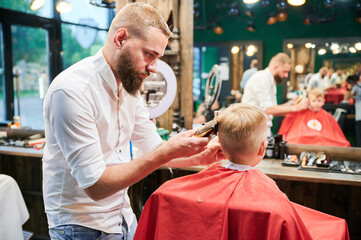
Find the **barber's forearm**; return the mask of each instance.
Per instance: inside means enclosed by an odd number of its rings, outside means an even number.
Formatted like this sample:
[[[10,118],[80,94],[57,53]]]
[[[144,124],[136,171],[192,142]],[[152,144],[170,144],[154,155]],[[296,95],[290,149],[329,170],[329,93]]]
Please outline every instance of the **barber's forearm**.
[[[192,137],[195,131],[185,131],[173,137],[168,141],[162,144],[154,151],[136,159],[131,162],[107,167],[98,181],[92,186],[86,189],[85,190],[89,197],[95,200],[99,200],[107,197],[139,181],[155,170],[169,161],[173,159],[192,156],[204,150],[204,149],[208,142],[208,138],[200,138]],[[214,150],[214,147],[210,148]]]
[[[177,158],[172,160],[166,164],[167,167],[176,168],[187,167],[192,166],[203,165],[207,165],[220,160],[224,159],[224,156],[221,150],[221,147],[218,140],[218,137],[214,137],[216,138],[212,139],[204,150],[197,154],[195,154],[189,157]]]
[[[159,151],[154,151],[151,153],[143,156],[132,161],[127,163],[110,166],[107,167],[97,182],[93,185],[85,190],[85,191],[89,197],[96,201],[100,200],[112,195],[117,192],[123,189],[136,183],[148,175],[155,170],[160,166],[166,162],[166,157],[162,155]]]
[[[266,109],[265,112],[267,114],[269,114],[275,116],[280,116],[285,115],[289,113],[294,111],[294,106],[287,104],[281,104],[283,105],[278,105],[272,106]]]

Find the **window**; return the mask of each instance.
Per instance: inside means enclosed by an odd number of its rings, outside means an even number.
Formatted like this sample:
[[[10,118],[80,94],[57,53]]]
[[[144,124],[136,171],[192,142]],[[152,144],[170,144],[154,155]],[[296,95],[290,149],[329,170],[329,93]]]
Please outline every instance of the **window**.
[[[36,28],[14,25],[11,28],[12,38],[11,36],[13,51],[12,50],[14,85],[14,105],[15,115],[20,116],[22,127],[28,127],[34,129],[43,129],[44,125],[43,120],[42,101],[49,85],[48,48],[47,30]]]
[[[75,1],[71,1],[72,6],[72,10],[70,12],[61,14],[61,18],[62,22],[78,24],[82,24],[103,29],[107,29],[109,25],[108,19],[108,15],[113,13],[109,13],[113,11],[106,8],[99,7],[89,4],[89,0],[77,0]]]
[[[0,2],[0,8],[4,8],[17,11],[35,15],[49,18],[53,17],[52,10],[52,0],[49,0],[45,1],[44,5],[38,10],[34,11],[30,9],[30,2],[32,1],[26,0],[3,0],[1,1]]]
[[[56,0],[46,0],[45,5],[35,12],[30,9],[30,0],[0,1],[0,105],[0,124],[4,125],[13,120],[13,116],[20,116],[22,128],[43,129],[44,127],[42,110],[43,100],[51,81],[64,69],[84,58],[95,54],[105,43],[109,23],[114,16],[114,10],[93,6],[86,0],[69,1],[72,5],[72,10],[67,13],[59,13],[54,9]]]
[[[90,56],[95,55],[98,50],[104,45],[106,37],[107,31],[102,30],[98,30],[94,28],[82,26],[78,26],[69,24],[62,24],[62,34],[63,64],[63,68],[65,69],[84,58]]]
[[[62,30],[63,68],[65,69],[75,63],[86,57],[94,55],[104,45],[109,25],[109,18],[113,18],[114,14],[114,11],[109,9],[99,7],[89,4],[89,0],[81,0],[77,1],[72,1],[72,10],[68,13],[61,14],[61,32]]]

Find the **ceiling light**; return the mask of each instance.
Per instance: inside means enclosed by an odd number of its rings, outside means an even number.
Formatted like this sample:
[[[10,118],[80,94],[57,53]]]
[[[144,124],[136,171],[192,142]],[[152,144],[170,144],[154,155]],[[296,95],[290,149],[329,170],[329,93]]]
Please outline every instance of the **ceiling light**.
[[[300,64],[298,65],[296,65],[295,68],[296,73],[300,74],[303,73],[304,69],[304,66]]]
[[[325,0],[324,3],[324,7],[327,8],[334,8],[335,6],[335,1],[333,0]]]
[[[249,57],[253,56],[255,52],[253,51],[246,51],[246,55]]]
[[[216,25],[213,29],[214,33],[219,34],[217,35],[223,34],[224,30],[223,29],[220,25]]]
[[[355,48],[358,50],[361,50],[361,42],[359,42],[355,44]]]
[[[253,10],[252,9],[247,7],[244,11],[245,14],[250,17],[253,17]]]
[[[292,43],[288,43],[287,46],[288,49],[292,49],[293,48],[293,44]]]
[[[247,51],[251,51],[256,52],[257,50],[257,49],[254,45],[250,45],[247,47]]]
[[[287,7],[286,2],[285,4],[284,0],[279,0],[277,4],[276,5],[276,9],[281,12],[285,11]]]
[[[312,43],[311,48],[315,48],[316,46],[317,45],[313,44]]]
[[[270,5],[270,1],[268,0],[262,0],[262,2],[261,3],[263,7],[268,7],[266,6]]]
[[[257,2],[260,0],[244,0],[242,1],[246,4],[252,4]]]
[[[60,0],[57,2],[56,9],[59,13],[66,13],[70,11],[71,11],[72,7],[72,5],[66,1],[64,0]]]
[[[331,52],[334,54],[339,54],[340,52],[340,50],[338,49],[336,49]]]
[[[232,46],[231,53],[233,54],[237,54],[239,52],[240,48],[238,46],[234,46],[233,48]]]
[[[196,19],[200,18],[201,15],[199,9],[199,3],[195,3],[194,5],[193,12],[194,18]]]
[[[239,6],[237,2],[235,4],[234,2],[231,6],[231,9],[229,10],[228,15],[233,16],[239,16],[240,12],[239,10]]]
[[[269,14],[267,21],[267,24],[270,25],[271,25],[277,22],[277,19],[274,13],[270,13],[272,14]]]
[[[312,43],[306,43],[305,46],[307,48],[311,48],[312,47]]]
[[[287,0],[287,2],[291,5],[295,6],[299,6],[303,5],[306,1],[307,0]]]
[[[304,24],[306,25],[310,25],[311,23],[311,17],[310,16],[306,16],[303,21]]]
[[[254,21],[250,21],[252,22],[248,22],[246,29],[251,32],[255,32],[256,30],[255,26]]]
[[[358,52],[357,51],[354,47],[350,47],[349,50],[349,52],[354,53]]]
[[[322,48],[318,50],[318,54],[320,55],[324,55],[326,53],[326,49]]]
[[[332,43],[330,47],[330,49],[334,51],[335,50],[339,49],[340,45],[339,47],[339,44],[335,43]]]
[[[37,10],[41,8],[44,4],[46,0],[32,0],[30,4],[31,11],[32,10]]]
[[[277,20],[281,22],[284,22],[287,18],[288,16],[286,12],[284,10],[283,12],[279,12],[277,15]]]
[[[361,23],[361,16],[358,16],[355,18],[356,22]]]

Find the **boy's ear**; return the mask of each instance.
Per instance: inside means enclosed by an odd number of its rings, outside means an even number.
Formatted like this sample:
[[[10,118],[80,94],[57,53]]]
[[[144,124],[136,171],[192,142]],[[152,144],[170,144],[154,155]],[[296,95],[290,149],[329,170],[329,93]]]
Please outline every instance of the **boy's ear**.
[[[257,155],[260,156],[262,156],[263,157],[265,153],[267,146],[268,143],[267,140],[265,140],[262,142]]]

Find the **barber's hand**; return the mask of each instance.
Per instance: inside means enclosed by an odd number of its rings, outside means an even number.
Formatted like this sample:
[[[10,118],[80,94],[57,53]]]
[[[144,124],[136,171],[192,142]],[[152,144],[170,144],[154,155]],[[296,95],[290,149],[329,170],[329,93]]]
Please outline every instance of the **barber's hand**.
[[[164,151],[169,159],[179,158],[184,157],[188,157],[196,154],[202,151],[206,146],[209,141],[209,139],[204,137],[200,138],[196,137],[193,136],[196,130],[189,130],[180,133],[176,135],[171,138],[166,142],[159,147],[160,150]]]
[[[306,99],[302,99],[299,103],[293,106],[293,111],[296,112],[307,109],[308,107],[308,100]]]
[[[218,140],[218,137],[216,137],[210,141],[209,142],[202,150],[200,153],[188,157],[184,157],[173,159],[165,165],[168,167],[176,168],[194,166],[203,165],[207,165],[213,163],[213,162],[225,159],[225,157],[221,151],[221,147]],[[208,139],[206,138],[200,138],[203,139]]]
[[[220,145],[218,136],[216,136],[209,142],[204,150],[200,153],[195,156],[197,160],[196,159],[195,165],[207,165],[212,163],[218,161],[225,159],[225,157],[221,149],[221,145]]]

